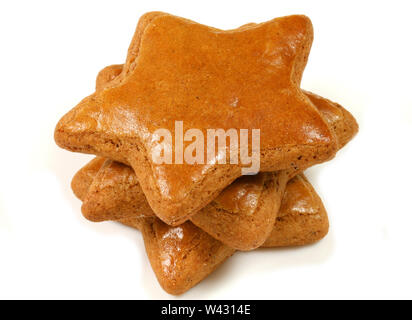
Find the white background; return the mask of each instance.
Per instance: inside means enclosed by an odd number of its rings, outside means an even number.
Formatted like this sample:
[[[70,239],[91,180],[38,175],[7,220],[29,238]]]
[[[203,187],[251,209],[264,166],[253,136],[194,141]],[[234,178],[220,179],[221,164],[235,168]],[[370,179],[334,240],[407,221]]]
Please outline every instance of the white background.
[[[54,127],[60,117],[84,97],[93,92],[96,73],[106,65],[123,62],[139,16],[148,11],[161,10],[220,28],[233,28],[249,22],[260,22],[284,15],[302,13],[310,17],[315,27],[315,39],[302,87],[339,102],[354,114],[360,125],[360,133],[334,160],[308,170],[308,176],[323,199],[330,216],[331,228],[329,235],[318,244],[298,249],[262,250],[236,254],[202,283],[180,297],[190,299],[202,298],[257,299],[311,298],[412,298],[412,251],[411,166],[412,110],[412,25],[410,1],[192,1],[2,1],[0,5],[0,101],[1,105],[0,246],[0,298],[174,298],[161,290],[150,267],[139,232],[110,222],[94,224],[83,219],[80,212],[80,203],[69,190],[72,175],[92,157],[58,149],[53,140]]]

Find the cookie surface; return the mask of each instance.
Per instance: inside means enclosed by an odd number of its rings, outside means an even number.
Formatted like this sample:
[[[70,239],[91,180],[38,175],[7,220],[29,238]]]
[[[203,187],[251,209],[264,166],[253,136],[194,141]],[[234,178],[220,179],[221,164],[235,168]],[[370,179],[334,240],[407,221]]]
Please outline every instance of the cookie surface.
[[[180,294],[190,289],[206,277],[236,251],[228,246],[217,240],[190,222],[186,222],[179,226],[168,226],[156,217],[134,218],[129,217],[118,221],[124,224],[142,231],[147,253],[154,272],[162,288],[170,294]],[[262,247],[274,247],[293,246],[309,244],[322,239],[328,232],[328,220],[326,212],[319,197],[303,175],[298,175],[287,183],[285,193],[275,226],[270,235]],[[81,189],[86,188],[89,180],[88,176],[92,171],[89,166],[83,176],[80,170],[76,177],[77,182],[72,185]],[[81,194],[78,190],[74,190],[76,194]],[[91,168],[96,169],[95,165]],[[96,163],[102,160],[98,159]]]
[[[298,175],[289,181],[283,197],[281,206],[273,229],[270,235],[261,247],[272,247],[297,246],[310,244],[323,238],[328,233],[329,227],[329,222],[326,210],[320,198],[312,186],[305,177],[304,175]]]
[[[279,209],[284,189],[291,175],[285,171],[281,171],[274,173],[261,173],[256,176],[243,176],[222,191],[220,195],[204,208],[191,217],[191,221],[202,229],[232,248],[240,250],[251,250],[263,244],[271,232],[276,219],[276,214]],[[150,208],[143,194],[136,176],[130,167],[107,159],[107,165],[102,167],[83,202],[82,211],[86,218],[93,221],[116,220],[128,217],[147,216],[154,216],[154,212]],[[344,108],[335,103],[309,92],[304,92],[312,101],[312,98],[336,136],[340,146],[342,146],[355,135],[357,127],[356,121]],[[98,74],[96,86],[103,88],[107,83],[107,79],[113,79],[123,70],[119,64],[104,69]],[[345,117],[345,113],[350,115]]]
[[[174,135],[175,121],[183,121],[185,127],[198,129],[205,133],[208,128],[225,129],[260,129],[261,171],[274,171],[295,167],[303,168],[332,158],[337,149],[336,140],[321,114],[299,88],[301,76],[308,57],[313,35],[312,26],[308,18],[303,16],[292,16],[275,19],[268,22],[241,28],[237,30],[223,31],[197,24],[187,20],[158,12],[144,27],[139,29],[131,45],[126,65],[117,79],[112,80],[109,86],[84,99],[79,105],[61,119],[55,130],[55,140],[61,146],[69,150],[95,154],[123,162],[133,167],[151,207],[161,219],[170,224],[180,224],[217,196],[223,189],[241,175],[241,164],[217,164],[216,158],[204,164],[155,164],[151,157],[151,151],[156,147],[154,134],[157,129],[167,129]]]
[[[141,229],[145,243],[146,251],[153,269],[159,282],[165,291],[172,294],[180,294],[191,288],[202,280],[235,252],[235,250],[226,246],[189,222],[173,227],[167,225],[158,219],[152,219],[148,218]]]
[[[87,194],[83,197],[82,212],[87,219],[95,222],[109,220],[117,220],[129,217],[141,217],[154,216],[154,212],[151,209],[148,203],[137,178],[132,168],[123,164],[109,160],[106,160],[96,172],[93,180],[89,187]]]
[[[235,253],[235,250],[223,244],[189,222],[176,227],[166,225],[158,219],[152,218],[144,219],[131,219],[121,222],[138,229],[142,230],[149,259],[159,282],[166,291],[172,294],[179,294],[188,290],[202,280],[228,258]],[[286,188],[285,199],[281,207],[278,220],[271,234],[262,247],[268,248],[272,247],[299,246],[313,243],[320,240],[327,234],[329,225],[327,214],[319,197],[313,188],[303,175],[298,175],[289,182]]]
[[[207,206],[191,217],[191,221],[214,237],[231,247],[240,250],[251,250],[261,245],[269,235],[276,218],[276,213],[280,206],[284,188],[291,174],[284,171],[274,173],[262,173],[256,176],[246,176],[238,179],[231,185],[224,189],[220,195]],[[95,181],[83,203],[82,212],[86,218],[93,221],[116,220],[127,217],[148,216],[155,215],[149,208],[133,170],[127,166],[107,160],[108,164],[99,174],[95,176]],[[317,107],[336,136],[339,146],[343,147],[356,134],[358,127],[356,121],[351,114],[338,104],[310,92],[304,91],[307,96]],[[116,78],[122,71],[123,65],[115,65],[104,68],[98,75],[96,81],[96,89],[100,90],[107,86],[107,82]]]

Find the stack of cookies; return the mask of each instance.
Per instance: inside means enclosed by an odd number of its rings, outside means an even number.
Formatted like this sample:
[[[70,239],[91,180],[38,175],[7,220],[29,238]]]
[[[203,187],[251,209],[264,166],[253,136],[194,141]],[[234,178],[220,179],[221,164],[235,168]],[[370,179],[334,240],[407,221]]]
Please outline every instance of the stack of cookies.
[[[302,173],[306,168],[331,159],[357,132],[358,126],[352,115],[340,105],[299,88],[313,38],[311,21],[306,16],[291,16],[279,18],[260,24],[248,24],[237,29],[224,31],[160,12],[152,12],[141,16],[124,64],[106,67],[97,76],[95,92],[82,101],[58,122],[55,132],[56,143],[67,150],[92,154],[98,156],[79,170],[72,181],[72,188],[76,196],[83,201],[82,212],[85,218],[95,222],[113,220],[140,230],[143,236],[148,257],[161,286],[170,294],[181,294],[197,284],[237,250],[247,251],[262,247],[300,246],[316,242],[327,234],[329,225],[327,214],[320,198]],[[223,131],[223,140],[218,138]]]

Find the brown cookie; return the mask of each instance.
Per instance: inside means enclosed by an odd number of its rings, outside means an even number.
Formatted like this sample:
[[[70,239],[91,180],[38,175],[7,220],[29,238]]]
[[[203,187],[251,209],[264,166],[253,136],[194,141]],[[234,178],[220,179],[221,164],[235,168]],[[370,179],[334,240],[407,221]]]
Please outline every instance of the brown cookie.
[[[192,222],[230,247],[240,250],[250,250],[262,245],[271,232],[282,197],[284,188],[291,174],[285,171],[274,173],[266,173],[255,176],[245,176],[238,179],[224,190],[217,198],[195,215],[191,217]],[[124,217],[143,216],[150,216],[154,215],[144,198],[137,179],[130,167],[115,162],[109,161],[96,177],[82,206],[82,211],[85,217],[92,221],[117,220]],[[336,136],[340,146],[344,145],[357,133],[357,123],[351,114],[338,104],[309,92],[304,92],[317,106]],[[97,77],[96,86],[103,88],[106,84],[107,79],[114,79],[122,71],[121,64],[104,68]]]
[[[95,176],[89,188],[87,193],[83,198],[82,213],[87,219],[95,222],[107,220],[118,220],[127,217],[154,216],[154,212],[151,209],[142,190],[135,174],[131,167],[110,160],[106,160],[95,174]],[[88,166],[86,166],[86,172],[88,172]]]
[[[118,64],[116,65],[111,65],[106,67],[99,72],[96,78],[96,91],[100,91],[109,86],[111,82],[117,78],[122,72],[124,65],[122,64]]]
[[[270,234],[280,205],[284,187],[290,177],[285,170],[275,173],[262,173],[256,176],[245,176],[238,179],[224,190],[219,196],[197,214],[192,217],[193,222],[216,238],[233,248],[240,250],[251,250],[261,245]],[[146,216],[153,216],[154,214],[145,199],[136,176],[130,167],[107,159],[105,164],[96,175],[88,191],[85,195],[82,210],[85,217],[93,221],[116,220],[127,217]],[[89,164],[85,169],[88,178],[90,175]],[[83,168],[74,179],[73,184],[80,184],[75,181],[77,176],[82,174]]]
[[[289,178],[285,170],[273,173],[263,173],[253,176],[244,176],[238,179],[224,190],[214,201],[193,217],[200,217],[196,222],[205,223],[206,231],[233,248],[241,250],[251,250],[261,245],[269,235],[271,231],[276,218],[276,214],[279,209],[284,189]],[[82,214],[89,220],[94,221],[117,220],[127,218],[155,216],[147,202],[132,168],[111,160],[106,160],[99,169],[93,163],[101,163],[101,158],[97,158],[78,172],[73,179],[72,185],[84,187],[81,182],[84,175],[88,184],[91,167],[95,169],[95,175],[89,186],[88,192],[82,194]],[[228,230],[226,234],[218,234],[223,229]],[[80,194],[76,189],[75,195]],[[203,214],[207,220],[201,218]]]
[[[89,193],[89,189],[96,177],[98,172],[102,167],[105,161],[105,158],[96,157],[83,167],[79,170],[73,178],[71,183],[71,187],[75,195],[80,199],[86,199]]]
[[[130,218],[118,220],[122,223],[142,231],[148,256],[153,269],[160,284],[168,293],[177,295],[185,292],[205,278],[217,267],[233,254],[236,250],[225,245],[188,221],[179,226],[168,226],[159,219],[154,217]],[[262,247],[269,247],[292,246],[309,244],[319,240],[327,234],[328,228],[328,221],[326,212],[319,197],[303,175],[298,175],[287,184],[278,219],[272,232]],[[75,177],[76,183],[73,184],[75,193],[81,195],[80,190],[86,188],[90,180],[87,174],[81,170]]]
[[[304,91],[305,95],[308,97],[321,113],[325,119],[331,129],[337,137],[338,145],[339,149],[345,146],[357,133],[359,128],[356,120],[351,113],[339,104],[331,101],[325,98],[313,93],[308,91]]]
[[[157,218],[148,218],[141,228],[144,239],[147,254],[153,269],[159,282],[165,291],[172,294],[180,294],[188,290],[198,283],[211,273],[222,263],[236,251],[223,244],[189,222],[187,222],[179,226],[169,226]]]
[[[320,198],[312,186],[308,181],[304,175],[298,175],[289,181],[282,199],[282,203],[273,229],[270,235],[261,247],[274,247],[293,246],[306,245],[317,241],[322,238],[328,233],[329,227],[329,223],[327,213]]]
[[[260,129],[260,171],[273,171],[294,168],[303,169],[332,158],[337,150],[336,138],[320,113],[299,87],[301,76],[307,60],[313,36],[312,24],[306,16],[292,16],[275,19],[268,22],[228,31],[222,31],[166,14],[156,13],[146,15],[140,23],[130,47],[125,67],[109,86],[84,99],[81,103],[61,119],[55,130],[55,139],[58,145],[72,151],[91,153],[132,165],[151,207],[162,220],[170,224],[178,224],[188,219],[212,200],[227,186],[241,175],[242,164],[219,164],[219,156],[202,164],[159,164],[154,162],[151,155],[158,146],[156,129],[166,129],[175,134],[175,121],[183,121],[185,128],[193,128],[201,130],[206,138],[206,129]]]

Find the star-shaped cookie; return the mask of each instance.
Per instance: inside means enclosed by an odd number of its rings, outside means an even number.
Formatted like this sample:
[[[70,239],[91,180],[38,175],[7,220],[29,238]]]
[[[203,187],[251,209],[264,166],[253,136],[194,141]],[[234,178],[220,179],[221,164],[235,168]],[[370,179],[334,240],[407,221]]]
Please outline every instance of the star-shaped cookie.
[[[230,247],[240,250],[251,250],[261,245],[266,240],[270,233],[278,212],[286,183],[296,172],[280,171],[276,173],[262,173],[256,176],[247,176],[240,178],[223,190],[219,196],[199,212],[191,217],[192,222]],[[113,161],[108,161],[103,165],[104,159],[97,158],[83,168],[78,174],[83,175],[95,169],[97,163],[101,168],[95,177],[83,199],[82,211],[86,218],[93,221],[116,220],[127,217],[150,216],[154,215],[145,198],[136,175],[130,167]],[[351,114],[338,104],[309,92],[305,91],[305,93],[322,113],[332,131],[336,135],[339,147],[343,147],[357,133],[357,123]],[[101,90],[121,73],[123,65],[114,65],[104,68],[98,75],[96,81],[96,90]],[[75,178],[73,183],[79,180]],[[74,186],[73,190],[79,189]]]
[[[240,178],[223,190],[219,196],[199,212],[191,217],[192,222],[230,247],[240,250],[250,250],[260,246],[269,236],[276,218],[286,183],[295,172],[280,171],[276,173],[262,173],[256,176],[247,176]],[[154,215],[145,198],[136,175],[130,167],[113,161],[108,161],[103,165],[104,160],[97,158],[83,168],[78,174],[83,175],[95,168],[97,163],[101,168],[94,178],[83,199],[82,211],[86,218],[93,221],[116,220],[127,217],[150,216]],[[304,93],[312,100],[321,112],[337,138],[340,147],[346,144],[357,132],[357,125],[352,115],[339,105],[319,96],[309,92]],[[100,72],[96,80],[96,89],[100,90],[119,75],[122,69],[121,65],[107,67]],[[73,183],[79,180],[75,178]]]
[[[134,218],[122,218],[117,221],[142,231],[148,257],[158,280],[164,290],[172,294],[180,294],[185,292],[205,278],[222,263],[233,254],[236,250],[215,239],[205,232],[190,222],[186,222],[179,226],[168,226],[156,217]],[[276,223],[269,236],[261,247],[276,247],[306,245],[315,242],[321,239],[327,234],[329,226],[327,214],[321,200],[313,188],[303,175],[298,175],[287,183]],[[97,175],[104,161],[102,158],[96,158],[77,173],[72,182],[73,191],[82,201],[87,193],[87,189],[91,186],[93,177]]]
[[[110,82],[109,86],[92,94],[61,119],[55,130],[55,141],[61,146],[69,150],[94,154],[114,159],[132,166],[151,207],[163,221],[175,225],[185,221],[216,197],[223,189],[241,175],[242,164],[219,164],[219,156],[209,159],[203,164],[156,164],[150,156],[159,143],[155,133],[157,129],[166,129],[175,134],[175,121],[182,121],[185,129],[199,129],[206,134],[207,129],[260,129],[260,171],[273,171],[294,168],[303,169],[333,157],[337,149],[337,141],[323,117],[310,100],[299,87],[313,37],[311,21],[306,16],[292,16],[275,19],[268,22],[228,31],[207,27],[181,18],[161,13],[150,13],[141,19],[129,50],[125,66],[118,77]]]

